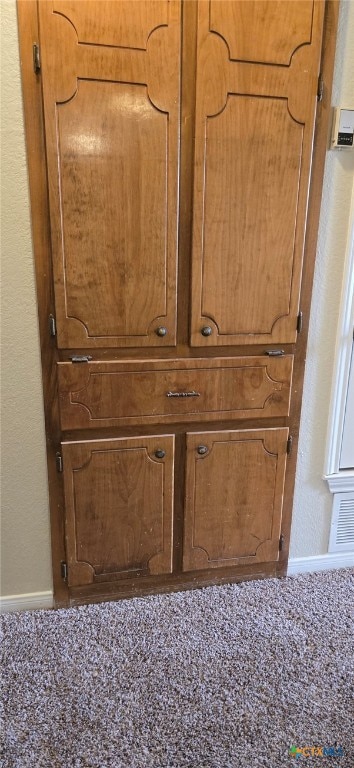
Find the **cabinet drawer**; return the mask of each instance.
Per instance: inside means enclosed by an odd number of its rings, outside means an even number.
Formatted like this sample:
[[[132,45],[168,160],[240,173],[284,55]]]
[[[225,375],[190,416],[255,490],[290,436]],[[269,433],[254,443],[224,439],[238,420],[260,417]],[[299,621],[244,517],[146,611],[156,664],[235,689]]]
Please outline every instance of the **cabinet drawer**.
[[[61,424],[63,429],[109,427],[115,425],[166,423],[179,421],[208,420],[215,418],[233,419],[259,417],[283,417],[288,415],[293,361],[292,355],[270,359],[265,356],[209,359],[193,359],[142,361],[119,361],[79,363],[64,362],[58,364]]]

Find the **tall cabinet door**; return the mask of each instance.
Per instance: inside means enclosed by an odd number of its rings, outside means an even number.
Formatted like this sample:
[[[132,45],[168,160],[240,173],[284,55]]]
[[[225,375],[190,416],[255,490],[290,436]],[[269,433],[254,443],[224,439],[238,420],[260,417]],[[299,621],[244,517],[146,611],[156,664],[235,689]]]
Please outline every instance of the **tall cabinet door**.
[[[193,241],[191,342],[195,347],[232,344],[293,343],[296,339],[296,330],[317,97],[324,9],[323,0],[211,0],[207,2],[200,0],[198,11]]]
[[[240,430],[187,434],[186,500],[183,563],[183,571],[278,561],[282,511],[288,428],[270,429]]]
[[[179,0],[79,0],[48,0],[39,4],[41,71],[42,75],[58,345],[63,348],[161,346],[176,344],[176,280],[178,167],[181,11]]]
[[[78,586],[136,576],[172,573],[174,436],[169,435],[121,439],[71,442],[63,443],[62,447],[66,511],[65,528],[69,586]]]

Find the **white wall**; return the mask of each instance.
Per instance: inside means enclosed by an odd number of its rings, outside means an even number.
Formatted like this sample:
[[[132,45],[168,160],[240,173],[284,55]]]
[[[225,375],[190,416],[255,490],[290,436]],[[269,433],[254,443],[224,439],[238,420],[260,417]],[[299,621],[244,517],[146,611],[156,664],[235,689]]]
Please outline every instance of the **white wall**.
[[[354,170],[354,150],[345,152],[331,151],[327,152],[311,313],[300,434],[291,541],[290,557],[302,557],[318,555],[327,552],[333,498],[322,476],[324,471],[327,425],[329,410],[336,336],[350,209]],[[354,0],[345,0],[341,2],[332,99],[332,105],[354,107]]]
[[[48,503],[37,316],[33,267],[20,81],[15,0],[2,0],[0,4],[2,19],[2,54],[1,71],[2,93],[2,225],[3,283],[5,287],[2,306],[3,360],[3,417],[2,434],[3,454],[2,477],[2,574],[1,595],[8,595],[46,591],[51,589]],[[292,534],[291,553],[293,557],[321,554],[327,550],[331,505],[331,496],[323,479],[324,450],[343,262],[347,230],[353,155],[328,153],[326,171],[305,385],[301,439]],[[353,95],[354,35],[354,2],[344,0],[341,12],[333,103],[349,104]]]
[[[1,229],[2,275],[2,474],[1,480],[2,500],[2,524],[1,595],[51,590],[51,574],[48,502],[39,346],[31,236],[20,78],[15,0],[0,0],[1,18],[1,191],[2,225]]]

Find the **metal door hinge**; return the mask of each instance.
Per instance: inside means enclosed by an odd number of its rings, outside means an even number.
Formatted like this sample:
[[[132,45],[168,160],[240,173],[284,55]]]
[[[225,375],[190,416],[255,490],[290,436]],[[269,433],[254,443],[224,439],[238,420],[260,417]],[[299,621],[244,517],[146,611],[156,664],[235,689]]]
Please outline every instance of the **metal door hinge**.
[[[61,576],[64,581],[67,581],[67,577],[68,573],[67,563],[63,561],[61,561]]]
[[[298,334],[299,333],[302,331],[303,325],[303,313],[301,310],[298,314],[297,319],[297,324],[296,328]]]
[[[285,350],[277,349],[273,349],[271,350],[265,350],[265,354],[272,357],[282,356],[285,354],[284,351]]]
[[[287,440],[287,444],[286,451],[289,456],[292,450],[293,438],[293,437],[290,435]]]
[[[281,534],[279,540],[279,551],[282,551],[284,544],[284,536],[285,535]]]
[[[35,74],[37,74],[41,71],[40,54],[39,46],[37,43],[33,44],[33,66]]]
[[[324,90],[324,81],[322,73],[320,73],[318,78],[317,97],[317,101],[320,102],[323,100]]]
[[[86,363],[92,360],[92,356],[88,355],[84,356],[75,355],[70,357],[72,363]]]
[[[56,322],[55,318],[51,313],[49,316],[49,330],[51,338],[56,336]]]
[[[56,454],[56,467],[58,472],[61,473],[63,472],[63,461],[62,456],[59,451]]]

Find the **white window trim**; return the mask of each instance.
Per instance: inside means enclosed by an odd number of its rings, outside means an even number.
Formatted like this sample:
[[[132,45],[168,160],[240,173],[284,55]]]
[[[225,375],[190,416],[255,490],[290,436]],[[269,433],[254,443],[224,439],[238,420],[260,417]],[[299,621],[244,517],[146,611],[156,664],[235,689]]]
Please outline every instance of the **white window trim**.
[[[348,491],[354,490],[354,470],[339,470],[341,448],[346,402],[346,396],[348,387],[353,340],[354,316],[354,184],[353,182],[347,244],[341,298],[339,321],[338,325],[334,361],[334,367],[328,427],[324,476],[327,481],[331,492]]]

